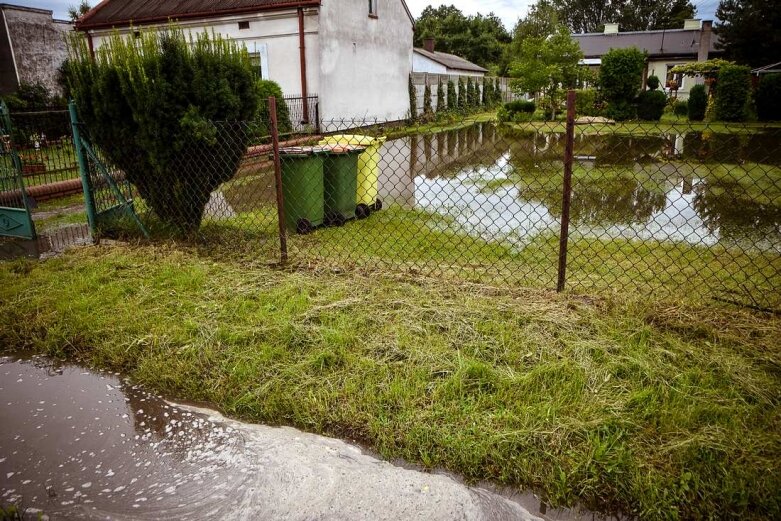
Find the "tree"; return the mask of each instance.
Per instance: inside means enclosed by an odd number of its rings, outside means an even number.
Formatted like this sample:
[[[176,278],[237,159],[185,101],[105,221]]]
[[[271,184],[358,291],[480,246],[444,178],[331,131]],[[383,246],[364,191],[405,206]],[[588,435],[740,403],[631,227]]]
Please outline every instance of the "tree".
[[[463,78],[459,78],[458,85],[458,110],[462,112],[466,112],[468,108],[468,97],[467,88]]]
[[[760,121],[777,121],[781,120],[781,74],[769,74],[762,76],[757,89],[756,96],[757,114]]]
[[[91,7],[87,0],[82,0],[77,6],[68,6],[68,15],[71,21],[76,21],[90,11]]]
[[[441,78],[438,80],[437,97],[437,101],[436,110],[437,114],[445,113],[444,112],[446,109],[446,103],[444,87]]]
[[[490,67],[500,62],[506,45],[511,41],[511,37],[498,17],[492,13],[485,15],[465,16],[456,6],[427,7],[416,21],[414,36],[414,46],[422,47],[426,38],[435,38],[438,51],[455,54],[486,68]]]
[[[714,107],[716,117],[721,121],[742,121],[746,119],[748,102],[750,90],[750,71],[748,67],[737,65],[726,65],[720,69],[716,86]]]
[[[423,115],[426,121],[430,121],[433,117],[432,93],[430,84],[426,81],[424,92],[424,104]]]
[[[451,112],[457,111],[458,103],[458,97],[455,84],[452,80],[449,80],[447,86],[447,110]]]
[[[257,80],[247,51],[236,44],[219,36],[203,33],[190,40],[181,29],[170,26],[160,32],[142,32],[139,38],[126,39],[115,33],[92,57],[83,35],[74,35],[71,41],[70,57],[64,70],[69,92],[76,101],[79,114],[96,146],[112,166],[122,171],[162,222],[181,232],[189,233],[198,228],[212,191],[235,176],[252,136],[245,123],[256,118],[260,103]]]
[[[625,49],[612,49],[603,56],[599,74],[599,83],[603,97],[608,103],[608,116],[618,120],[632,119],[634,112],[633,103],[641,86],[643,71],[645,66],[646,54],[635,47]]]
[[[683,20],[694,17],[696,9],[689,0],[552,0],[554,6],[562,23],[566,25],[575,33],[602,32],[606,23],[618,23],[621,29],[627,31],[637,31],[657,29],[677,29],[683,27]]]
[[[716,12],[716,17],[721,21],[715,25],[714,32],[718,37],[717,48],[724,50],[728,58],[742,64],[754,67],[760,67],[781,61],[781,32],[778,27],[781,23],[781,11],[777,0],[721,0]]]
[[[413,121],[417,120],[418,115],[417,104],[417,91],[412,79],[412,75],[410,75],[408,81],[408,89],[410,109],[410,119]]]
[[[510,75],[513,79],[512,87],[516,92],[534,94],[543,93],[545,100],[545,104],[551,111],[553,118],[560,100],[560,92],[562,88],[575,88],[583,69],[578,63],[583,57],[578,44],[572,38],[568,29],[560,24],[552,35],[544,37],[529,36],[525,39],[520,47],[519,57],[511,64]]]

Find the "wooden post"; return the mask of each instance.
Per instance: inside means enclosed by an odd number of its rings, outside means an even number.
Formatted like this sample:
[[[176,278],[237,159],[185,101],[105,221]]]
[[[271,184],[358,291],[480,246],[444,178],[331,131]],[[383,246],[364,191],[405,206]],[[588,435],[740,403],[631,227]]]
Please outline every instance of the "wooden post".
[[[284,204],[284,197],[282,187],[281,162],[279,148],[279,139],[276,98],[272,96],[268,98],[271,126],[271,132],[275,174],[275,180],[279,227],[280,253],[280,260],[283,265],[288,261],[287,238],[287,231],[285,219]]]
[[[570,217],[572,182],[572,173],[574,150],[575,103],[576,99],[576,94],[574,90],[569,90],[567,96],[567,105],[566,138],[564,156],[564,174],[560,241],[557,291],[561,292],[565,289]]]

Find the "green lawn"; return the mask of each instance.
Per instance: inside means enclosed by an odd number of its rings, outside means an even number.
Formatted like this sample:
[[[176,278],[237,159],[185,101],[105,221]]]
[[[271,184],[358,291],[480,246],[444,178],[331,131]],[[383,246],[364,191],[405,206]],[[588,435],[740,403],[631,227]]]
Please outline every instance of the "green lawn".
[[[540,493],[555,505],[581,504],[604,511],[621,510],[644,519],[696,519],[705,517],[763,519],[781,517],[781,317],[757,314],[731,307],[638,294],[558,295],[549,291],[512,289],[365,268],[337,271],[315,262],[295,270],[271,269],[260,259],[168,245],[88,247],[45,262],[19,261],[0,263],[0,310],[5,318],[0,340],[5,347],[31,349],[126,373],[142,385],[176,398],[211,402],[231,416],[361,440],[388,458],[402,458],[431,467],[444,467],[475,481],[487,480]]]

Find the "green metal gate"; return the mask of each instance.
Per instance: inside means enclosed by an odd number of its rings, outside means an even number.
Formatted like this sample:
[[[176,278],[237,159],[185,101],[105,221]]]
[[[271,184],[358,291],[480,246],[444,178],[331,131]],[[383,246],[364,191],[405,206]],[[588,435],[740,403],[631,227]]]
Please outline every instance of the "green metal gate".
[[[14,133],[8,108],[4,102],[0,101],[0,236],[35,239],[36,233],[31,211],[31,204],[25,187],[22,163],[17,151],[13,137]]]

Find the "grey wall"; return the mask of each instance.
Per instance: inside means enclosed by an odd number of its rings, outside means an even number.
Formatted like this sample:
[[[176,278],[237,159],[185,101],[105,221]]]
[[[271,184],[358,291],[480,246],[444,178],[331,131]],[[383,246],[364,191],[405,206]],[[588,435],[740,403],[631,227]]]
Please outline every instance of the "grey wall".
[[[11,6],[3,6],[3,13],[15,60],[19,81],[30,83],[40,82],[52,91],[61,92],[57,83],[57,70],[67,57],[66,35],[72,28],[71,24],[52,21],[52,11]],[[4,51],[0,49],[0,73],[6,71],[3,57]],[[1,82],[0,88],[6,87]]]
[[[413,26],[401,0],[385,0],[379,3],[378,18],[369,17],[367,0],[340,0],[323,2],[321,9],[320,30],[320,61],[319,65],[321,118],[325,120],[346,118],[392,120],[404,119],[409,111],[408,78],[411,71]]]

